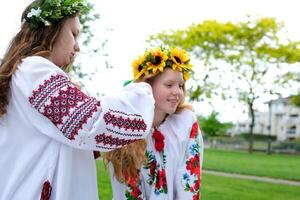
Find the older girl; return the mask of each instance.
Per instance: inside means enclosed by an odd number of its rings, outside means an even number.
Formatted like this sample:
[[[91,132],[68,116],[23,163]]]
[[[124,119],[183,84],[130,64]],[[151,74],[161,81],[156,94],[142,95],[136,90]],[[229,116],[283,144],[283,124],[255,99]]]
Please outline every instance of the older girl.
[[[91,200],[98,199],[96,169],[93,150],[102,151],[110,151],[128,144],[145,137],[151,127],[153,118],[154,104],[151,88],[148,84],[135,84],[125,88],[123,92],[117,97],[107,97],[100,101],[85,94],[73,85],[65,72],[77,53],[80,49],[77,39],[80,31],[79,15],[88,9],[83,0],[36,0],[23,12],[21,29],[13,39],[3,59],[0,69],[0,159],[0,200],[22,199],[33,200]]]

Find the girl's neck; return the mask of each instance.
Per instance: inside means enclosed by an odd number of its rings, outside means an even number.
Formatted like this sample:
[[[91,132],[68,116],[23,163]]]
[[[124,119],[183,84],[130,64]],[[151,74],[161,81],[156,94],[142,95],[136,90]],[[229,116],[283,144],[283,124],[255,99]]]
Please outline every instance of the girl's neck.
[[[153,127],[157,127],[161,125],[164,121],[167,116],[167,114],[160,111],[156,109],[155,110],[153,123]]]

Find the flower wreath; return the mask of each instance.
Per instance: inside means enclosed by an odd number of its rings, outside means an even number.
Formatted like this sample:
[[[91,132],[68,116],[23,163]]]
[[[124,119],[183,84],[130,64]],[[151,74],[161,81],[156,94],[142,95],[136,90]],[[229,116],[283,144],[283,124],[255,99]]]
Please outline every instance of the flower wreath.
[[[133,61],[132,64],[134,76],[134,80],[136,80],[143,76],[151,75],[152,74],[154,75],[160,72],[164,72],[162,71],[166,68],[169,68],[183,72],[184,81],[185,79],[186,81],[189,77],[189,73],[191,70],[192,66],[190,63],[190,59],[188,55],[185,50],[181,50],[177,48],[172,48],[169,50],[165,50],[167,49],[161,47],[159,48],[146,50],[144,54]]]
[[[27,14],[24,18],[24,20],[30,24],[35,28],[36,28],[44,26],[49,26],[59,21],[63,18],[67,16],[73,16],[80,12],[82,14],[86,14],[89,10],[89,8],[85,2],[85,0],[43,0],[39,3],[34,2],[30,6],[29,12]]]

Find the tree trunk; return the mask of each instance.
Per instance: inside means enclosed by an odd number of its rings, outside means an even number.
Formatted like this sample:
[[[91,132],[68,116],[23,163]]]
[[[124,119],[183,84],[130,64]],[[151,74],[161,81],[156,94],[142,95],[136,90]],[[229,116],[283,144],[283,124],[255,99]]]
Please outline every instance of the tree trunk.
[[[253,102],[248,102],[248,104],[250,112],[251,120],[249,134],[249,145],[248,152],[251,153],[253,152],[253,147],[254,139],[253,132],[255,121],[255,117],[253,107]]]

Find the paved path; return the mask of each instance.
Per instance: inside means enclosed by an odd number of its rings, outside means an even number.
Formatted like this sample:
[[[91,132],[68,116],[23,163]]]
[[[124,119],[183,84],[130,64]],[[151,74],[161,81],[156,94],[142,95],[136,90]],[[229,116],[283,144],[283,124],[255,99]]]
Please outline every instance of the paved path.
[[[203,170],[204,175],[205,174],[208,174],[220,176],[230,177],[244,179],[253,180],[257,181],[273,183],[282,184],[297,186],[300,186],[300,182],[296,181],[295,181],[280,179],[266,177],[262,177],[250,175],[246,175],[230,173],[221,172],[209,170]]]

